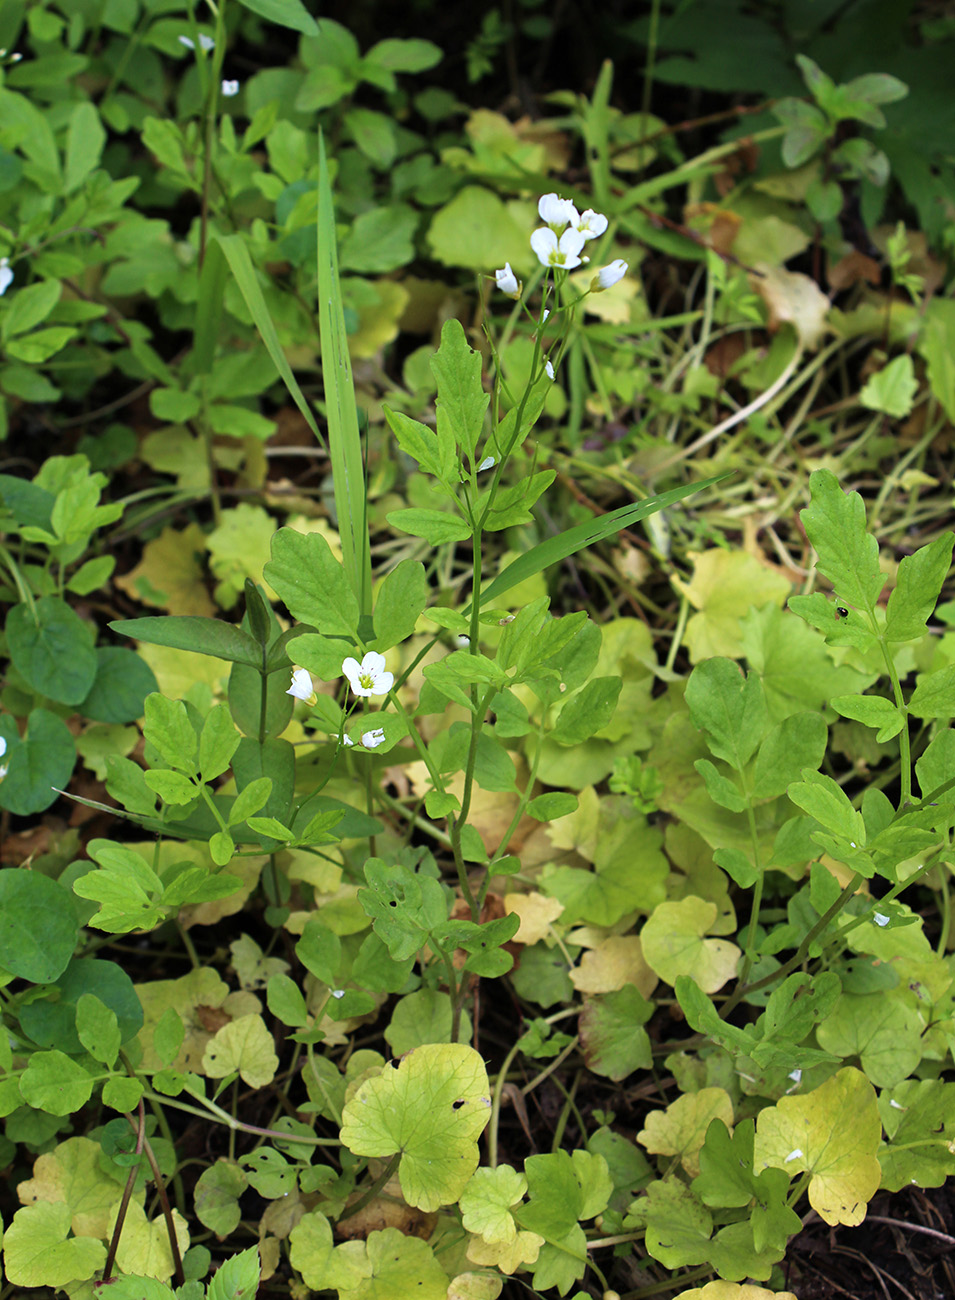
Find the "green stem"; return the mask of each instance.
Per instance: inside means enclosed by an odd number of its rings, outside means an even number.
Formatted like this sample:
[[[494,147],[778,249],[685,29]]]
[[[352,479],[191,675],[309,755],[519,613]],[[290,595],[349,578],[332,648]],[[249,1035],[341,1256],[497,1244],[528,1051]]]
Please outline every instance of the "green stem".
[[[505,1058],[496,1078],[492,1096],[491,1117],[487,1132],[488,1136],[488,1163],[490,1168],[495,1168],[497,1164],[498,1150],[498,1130],[503,1091],[510,1068],[519,1051],[519,1046],[515,1043]]]
[[[360,1197],[340,1214],[337,1221],[339,1223],[353,1216],[375,1198],[386,1185],[397,1169],[401,1156],[401,1152],[396,1152],[379,1175]]]

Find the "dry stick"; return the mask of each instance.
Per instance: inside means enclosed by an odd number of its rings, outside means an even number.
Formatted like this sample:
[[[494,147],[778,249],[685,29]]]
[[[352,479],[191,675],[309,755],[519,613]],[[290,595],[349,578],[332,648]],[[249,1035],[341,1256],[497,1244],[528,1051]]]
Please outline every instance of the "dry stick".
[[[867,1215],[865,1221],[884,1224],[923,1234],[939,1240],[951,1246],[955,1246],[955,1237],[925,1226],[890,1217]]]

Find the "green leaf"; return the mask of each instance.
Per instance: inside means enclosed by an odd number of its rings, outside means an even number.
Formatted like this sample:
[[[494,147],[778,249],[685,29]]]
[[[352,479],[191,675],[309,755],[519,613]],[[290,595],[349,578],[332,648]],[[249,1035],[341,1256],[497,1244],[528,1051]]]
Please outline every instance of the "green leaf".
[[[70,116],[67,137],[63,193],[67,194],[78,188],[99,163],[107,137],[96,108],[92,102],[86,100],[76,105]]]
[[[144,735],[148,745],[152,746],[169,765],[192,776],[196,774],[197,737],[182,700],[171,700],[155,692],[146,698],[145,705]]]
[[[955,1084],[938,1079],[926,1080],[909,1079],[889,1091],[882,1092],[879,1098],[879,1109],[887,1141],[879,1148],[877,1155],[882,1171],[882,1188],[896,1193],[908,1186],[939,1187],[955,1173]]]
[[[545,822],[569,815],[577,810],[578,806],[577,796],[566,792],[549,792],[536,797],[529,802],[526,808],[527,814],[539,821]]]
[[[866,829],[862,814],[853,808],[851,803],[841,787],[830,777],[807,769],[803,774],[803,781],[790,786],[788,793],[791,801],[815,819],[822,826],[860,847],[864,847],[866,842]]]
[[[182,423],[195,417],[201,409],[201,401],[197,393],[169,388],[158,388],[151,391],[149,399],[150,411],[157,419],[173,423]],[[212,245],[218,250],[220,246]],[[218,253],[221,261],[221,252]]]
[[[946,718],[955,716],[955,665],[951,665],[920,677],[908,704],[908,711],[917,718]]]
[[[241,738],[236,729],[227,705],[221,704],[213,707],[206,717],[199,740],[199,768],[203,782],[209,783],[222,774],[228,769]]]
[[[756,759],[752,792],[756,799],[772,798],[785,793],[789,785],[799,778],[804,768],[818,768],[823,761],[828,737],[828,730],[820,713],[794,713],[776,725],[768,734],[760,746]]]
[[[523,1175],[507,1164],[491,1168],[483,1167],[476,1170],[459,1200],[462,1221],[467,1231],[480,1235],[487,1242],[513,1242],[517,1236],[517,1227],[510,1209],[521,1201],[527,1190],[527,1180]]]
[[[325,538],[320,533],[302,534],[290,528],[282,528],[273,535],[271,551],[272,557],[263,570],[266,579],[279,595],[296,621],[314,626],[325,635],[357,636],[359,616],[358,601],[346,578],[342,564],[335,559]]]
[[[56,800],[59,791],[67,786],[76,761],[75,742],[65,722],[54,713],[38,707],[28,715],[26,735],[21,740],[11,715],[0,716],[0,732],[8,742],[5,761],[9,771],[0,783],[0,806],[21,817],[45,810]]]
[[[412,73],[426,70],[437,65],[443,57],[440,47],[432,42],[424,39],[405,39],[389,38],[377,42],[365,55],[365,61],[394,72],[405,72]]]
[[[408,264],[414,257],[414,235],[419,218],[414,209],[404,204],[391,204],[374,208],[357,216],[351,223],[341,247],[341,268],[369,275],[385,274]],[[362,109],[350,109],[346,119],[363,153],[379,166],[386,167],[393,161],[396,142],[392,125],[382,114]]]
[[[443,325],[440,347],[431,359],[431,368],[437,382],[436,412],[438,445],[440,449],[441,476],[446,482],[450,479],[455,461],[465,456],[472,460],[483,432],[489,399],[481,383],[482,364],[481,355],[469,346],[462,325],[455,317]]]
[[[337,973],[341,964],[341,942],[337,934],[321,923],[317,916],[313,915],[309,918],[296,946],[296,955],[310,973],[331,988],[335,985]]]
[[[320,29],[308,12],[301,0],[238,0],[244,7],[266,20],[309,36],[321,36]],[[219,1297],[213,1297],[210,1290],[209,1300],[219,1300]],[[240,1293],[236,1292],[235,1300],[239,1300]],[[227,1293],[223,1292],[223,1300]]]
[[[866,529],[865,506],[858,492],[844,492],[834,474],[822,468],[813,472],[810,478],[811,506],[799,512],[808,537],[817,553],[817,569],[832,582],[839,599],[868,612],[872,611],[886,580],[879,568],[877,541]]]
[[[161,798],[164,803],[173,806],[187,806],[199,797],[199,789],[188,777],[180,773],[166,769],[154,769],[144,772],[144,781],[146,786]]]
[[[34,602],[33,612],[26,603],[15,605],[8,614],[5,627],[8,650],[13,664],[31,686],[41,694],[64,704],[78,704],[85,699],[93,685],[97,669],[97,658],[90,639],[88,626],[60,597],[44,596]]]
[[[765,731],[767,720],[760,679],[754,672],[744,677],[733,661],[723,658],[710,658],[696,665],[687,683],[686,698],[694,726],[705,732],[711,752],[728,763],[741,772],[755,751]]]
[[[486,1070],[478,1053],[465,1044],[423,1045],[401,1061],[397,1067],[387,1064],[380,1075],[365,1082],[344,1108],[341,1141],[356,1155],[385,1157],[400,1153],[398,1173],[403,1195],[410,1205],[428,1212],[458,1200],[479,1162],[477,1140],[491,1116]]]
[[[944,533],[929,544],[922,547],[913,555],[904,557],[899,565],[895,589],[890,594],[886,611],[886,624],[884,632],[886,640],[896,642],[919,638],[924,634],[927,622],[933,611],[950,568],[955,537],[952,533]]]
[[[89,719],[110,724],[121,724],[135,721],[143,716],[144,702],[147,695],[158,690],[158,684],[151,668],[138,654],[128,649],[107,646],[96,649],[97,671],[91,690],[80,706],[80,711]]]
[[[89,1236],[70,1236],[73,1215],[69,1206],[62,1202],[41,1201],[17,1211],[4,1235],[4,1261],[6,1280],[15,1287],[47,1287],[62,1288],[71,1283],[91,1279],[106,1261],[106,1248],[103,1243]]]
[[[863,995],[844,993],[817,1027],[819,1048],[844,1058],[859,1058],[866,1077],[878,1088],[895,1087],[915,1072],[922,1058],[921,1036],[925,1026],[918,1010],[904,1002],[893,990]]]
[[[100,908],[88,924],[115,933],[124,933],[137,929],[153,929],[164,917],[165,913],[156,901],[163,890],[160,879],[139,855],[130,849],[107,840],[93,840],[89,846],[90,856],[100,864],[100,869],[89,873],[74,881],[73,890],[77,896],[99,902]]]
[[[363,868],[368,888],[359,890],[358,898],[366,914],[371,917],[375,933],[387,946],[392,959],[399,962],[415,955],[424,945],[433,931],[447,920],[448,905],[444,891],[438,881],[430,877],[415,874],[408,868],[399,864],[389,866],[380,859],[369,859]]]
[[[20,1080],[20,1091],[28,1105],[56,1116],[63,1117],[79,1110],[91,1099],[94,1083],[93,1078],[82,1066],[59,1050],[35,1052],[30,1056],[27,1068]],[[10,1265],[8,1257],[6,1261],[9,1276]]]
[[[614,716],[623,683],[621,677],[611,676],[591,679],[562,709],[550,738],[562,745],[577,745],[588,739],[608,725]]]
[[[743,795],[736,783],[719,772],[713,763],[705,759],[697,759],[693,765],[703,778],[709,797],[719,806],[738,813],[750,806],[750,800]]]
[[[225,1238],[235,1231],[241,1219],[239,1200],[249,1184],[244,1171],[233,1161],[220,1157],[216,1162],[203,1170],[196,1184],[194,1195],[195,1213],[201,1224],[221,1237]]]
[[[644,999],[634,985],[629,984],[618,991],[586,1000],[579,1021],[579,1034],[585,1062],[590,1070],[617,1083],[637,1070],[651,1068],[652,1055],[649,1037],[643,1026],[653,1013],[653,1004]]]
[[[680,975],[692,975],[704,992],[710,993],[720,989],[735,972],[740,953],[738,946],[723,939],[707,939],[703,937],[712,928],[717,916],[716,904],[690,894],[682,899],[660,903],[645,923],[640,935],[645,960],[660,978],[673,986]]]
[[[890,701],[884,697],[864,695],[834,697],[830,702],[833,708],[841,715],[861,722],[866,726],[877,728],[876,742],[881,744],[898,734],[905,725],[905,715]]]
[[[393,411],[385,404],[383,408],[385,417],[400,446],[401,450],[414,459],[422,470],[444,481],[450,481],[445,479],[439,455],[438,441],[435,432],[423,424],[400,411]],[[453,482],[458,478],[455,472]]]
[[[305,1026],[308,1022],[308,1015],[303,994],[297,984],[286,974],[280,973],[270,977],[266,990],[267,1004],[271,1013],[287,1026],[297,1028]]]
[[[0,966],[12,975],[40,984],[53,982],[66,969],[77,941],[79,929],[74,908],[69,895],[62,885],[39,872],[10,868],[0,870]]]
[[[902,419],[911,412],[918,387],[911,355],[904,353],[894,358],[884,367],[869,377],[859,394],[859,402],[869,409],[881,412],[896,419]]]
[[[386,517],[390,524],[401,531],[421,537],[433,546],[467,540],[472,534],[471,525],[455,514],[429,509],[409,508],[390,511]]]
[[[725,474],[690,485],[686,485],[611,512],[597,519],[575,526],[521,554],[481,592],[482,607],[489,606],[514,587],[573,554],[630,526],[723,479]]]
[[[403,560],[386,576],[378,592],[374,610],[375,649],[382,652],[403,642],[413,634],[417,620],[427,604],[429,593],[424,567],[419,561]]]
[[[262,664],[262,651],[253,638],[237,626],[218,620],[193,616],[163,616],[117,621],[109,625],[112,630],[147,643],[193,652],[260,668]]]
[[[230,827],[246,821],[260,811],[268,802],[272,789],[272,780],[268,777],[260,777],[246,785],[237,796],[229,812],[228,822]],[[282,838],[295,838],[288,831]]]
[[[116,1013],[95,994],[86,992],[80,995],[76,1005],[76,1031],[80,1041],[93,1058],[112,1068],[120,1050],[122,1040]]]

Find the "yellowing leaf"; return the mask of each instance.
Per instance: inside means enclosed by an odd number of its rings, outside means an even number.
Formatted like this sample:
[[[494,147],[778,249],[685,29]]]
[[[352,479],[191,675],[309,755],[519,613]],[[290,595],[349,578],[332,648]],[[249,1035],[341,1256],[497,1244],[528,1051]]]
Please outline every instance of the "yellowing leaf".
[[[139,1204],[130,1204],[124,1220],[115,1262],[123,1273],[152,1278],[165,1282],[173,1275],[174,1267],[168,1232],[165,1219],[161,1216],[151,1222],[147,1220],[144,1209]],[[181,1257],[189,1247],[188,1225],[175,1208],[171,1214]]]
[[[464,1044],[424,1045],[404,1057],[397,1067],[388,1063],[380,1075],[365,1082],[344,1108],[341,1141],[357,1155],[385,1157],[400,1153],[399,1177],[404,1198],[417,1209],[432,1210],[458,1200],[478,1164],[477,1139],[490,1118],[487,1072],[478,1053]]]
[[[342,1293],[353,1294],[363,1281],[372,1277],[373,1267],[366,1254],[364,1242],[347,1243],[343,1246],[334,1247],[331,1227],[326,1217],[319,1210],[314,1210],[300,1218],[290,1232],[290,1258],[293,1265],[301,1274],[307,1286],[316,1289],[339,1288]]]
[[[723,1088],[707,1087],[680,1097],[663,1111],[650,1111],[645,1126],[637,1135],[637,1139],[649,1153],[679,1157],[685,1170],[695,1177],[699,1172],[699,1152],[704,1143],[707,1129],[713,1119],[720,1119],[731,1131],[733,1123],[733,1106],[729,1095]]]
[[[260,1015],[253,1014],[243,1016],[221,1027],[205,1048],[202,1061],[203,1073],[212,1078],[220,1078],[237,1071],[244,1082],[254,1088],[262,1087],[271,1082],[279,1066],[273,1039]]]
[[[144,545],[140,563],[128,573],[115,579],[116,585],[140,603],[163,609],[174,615],[212,616],[215,612],[215,606],[205,586],[203,568],[200,558],[206,552],[206,539],[199,524],[193,522],[180,532],[171,527],[163,530],[160,535]]]
[[[742,646],[741,620],[753,607],[760,608],[768,604],[782,605],[791,592],[790,583],[746,552],[714,549],[689,556],[695,561],[694,575],[689,585],[673,578],[673,584],[698,612],[688,619],[684,637],[693,663],[714,656],[739,657]]]
[[[674,1300],[797,1300],[796,1295],[790,1291],[776,1292],[754,1285],[718,1280],[706,1284],[701,1288],[695,1288],[680,1293]]]
[[[503,1288],[503,1281],[500,1277],[476,1272],[464,1272],[453,1278],[448,1287],[447,1300],[496,1300]]]
[[[68,1282],[88,1280],[102,1267],[106,1257],[106,1248],[101,1242],[89,1237],[68,1237],[71,1226],[71,1211],[66,1204],[39,1203],[17,1211],[3,1238],[5,1275],[8,1282],[16,1286],[63,1288]]]
[[[767,1166],[782,1168],[792,1175],[805,1171],[812,1175],[808,1191],[810,1203],[826,1223],[854,1226],[864,1221],[867,1204],[880,1185],[881,1171],[876,1155],[881,1139],[881,1126],[874,1090],[864,1074],[852,1067],[842,1069],[815,1090],[802,1096],[782,1097],[774,1107],[763,1109],[758,1118],[753,1162],[757,1173]]]
[[[246,577],[261,584],[263,567],[269,556],[271,539],[276,527],[274,520],[262,507],[243,503],[222,513],[221,523],[206,537],[212,571],[219,582],[214,592],[217,603],[224,608],[231,608],[237,601]]]
[[[478,1168],[459,1199],[463,1225],[468,1231],[479,1235],[487,1242],[513,1242],[517,1236],[517,1226],[509,1208],[519,1202],[527,1191],[527,1179],[509,1165],[501,1165],[494,1168]]]
[[[435,1258],[430,1246],[418,1238],[404,1235],[397,1228],[388,1228],[368,1234],[365,1257],[370,1267],[370,1275],[360,1280],[356,1286],[347,1288],[338,1283],[339,1300],[396,1300],[400,1297],[412,1296],[417,1300],[447,1300],[448,1276]],[[353,1247],[359,1243],[344,1243]]]
[[[717,920],[717,905],[690,894],[682,899],[659,904],[645,924],[640,936],[646,961],[659,977],[672,985],[680,974],[692,976],[704,992],[710,993],[719,990],[735,972],[740,950],[736,945],[722,939],[706,939],[702,938]]]
[[[61,1142],[50,1152],[41,1155],[35,1160],[32,1178],[18,1184],[17,1193],[22,1204],[29,1205],[41,1202],[64,1204],[71,1213],[70,1227],[75,1236],[107,1237],[112,1212],[122,1199],[123,1185],[103,1171],[100,1165],[102,1149],[99,1143],[85,1137],[74,1137]],[[145,1189],[139,1188],[138,1199],[143,1199]]]
[[[825,331],[826,319],[830,306],[828,297],[809,276],[799,272],[790,272],[782,268],[761,262],[755,268],[761,274],[751,277],[751,283],[766,305],[768,313],[767,326],[773,334],[784,323],[791,323],[802,345],[811,349],[817,347]]]
[[[614,992],[629,984],[635,985],[643,998],[649,998],[657,984],[657,978],[645,959],[640,938],[633,935],[609,936],[595,949],[584,952],[579,965],[568,973],[575,988],[581,993],[596,994]]]
[[[533,1232],[520,1230],[513,1242],[507,1243],[503,1242],[489,1243],[478,1237],[472,1237],[467,1248],[467,1256],[473,1263],[484,1266],[495,1266],[502,1272],[509,1275],[514,1273],[521,1265],[536,1263],[545,1238]]]
[[[504,912],[519,915],[520,925],[513,938],[514,942],[531,945],[543,939],[548,935],[552,923],[559,918],[565,906],[557,900],[548,898],[536,891],[532,891],[526,894],[510,893],[504,895]]]
[[[139,1035],[139,1043],[143,1050],[142,1071],[150,1073],[160,1070],[165,1064],[154,1049],[153,1040],[156,1026],[167,1009],[171,1008],[182,1019],[184,1030],[182,1046],[172,1065],[175,1070],[198,1072],[201,1068],[203,1055],[213,1033],[234,1017],[258,1011],[261,1005],[256,997],[249,993],[230,994],[227,986],[211,967],[203,967],[177,979],[147,982],[136,985],[136,991],[144,1011],[144,1025]]]

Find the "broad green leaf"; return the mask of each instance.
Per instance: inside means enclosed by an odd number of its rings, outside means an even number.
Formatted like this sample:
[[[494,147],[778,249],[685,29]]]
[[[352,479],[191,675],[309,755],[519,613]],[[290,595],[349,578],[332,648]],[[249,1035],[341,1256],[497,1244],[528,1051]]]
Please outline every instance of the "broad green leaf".
[[[448,904],[442,885],[432,878],[414,873],[407,867],[400,865],[389,866],[379,859],[370,859],[365,863],[364,872],[368,887],[359,891],[358,898],[365,912],[372,920],[375,932],[386,944],[392,959],[400,962],[415,955],[424,945],[433,931],[447,920]]]
[[[400,411],[393,411],[385,404],[383,408],[386,419],[402,450],[416,461],[422,470],[438,478],[443,478],[443,473],[437,437],[434,431],[423,424]]]
[[[268,777],[261,777],[254,780],[244,787],[237,796],[229,812],[228,821],[230,827],[241,824],[259,812],[268,803],[272,789],[272,780]],[[282,838],[295,838],[288,831]]]
[[[673,584],[696,611],[688,620],[684,638],[694,664],[712,657],[741,658],[741,621],[754,609],[782,605],[791,589],[787,581],[745,552],[715,548],[691,555],[695,565],[692,579],[687,583],[674,577]]]
[[[84,101],[76,105],[69,119],[65,165],[64,194],[77,189],[98,164],[107,138],[98,111],[92,102]]]
[[[342,564],[334,558],[329,544],[320,533],[301,534],[290,528],[282,528],[274,534],[271,547],[272,558],[265,566],[264,575],[297,621],[316,627],[323,635],[357,636],[359,613],[358,601],[346,578]]]
[[[365,61],[394,72],[405,72],[412,73],[426,70],[438,64],[444,56],[439,46],[428,40],[387,38],[379,41],[369,49],[365,57]]]
[[[146,698],[145,705],[144,735],[148,745],[152,746],[168,765],[193,777],[196,773],[197,737],[182,700],[171,700],[155,692]]]
[[[254,638],[237,626],[218,620],[187,615],[178,616],[150,617],[118,621],[109,625],[112,630],[143,642],[206,655],[259,668],[262,664],[262,653]]]
[[[457,1201],[478,1164],[477,1140],[491,1116],[486,1070],[478,1053],[464,1044],[423,1045],[401,1061],[398,1066],[386,1065],[381,1075],[365,1082],[344,1108],[341,1142],[357,1155],[385,1157],[400,1153],[398,1173],[403,1195],[410,1205],[428,1211]]]
[[[543,1244],[531,1269],[535,1291],[557,1287],[560,1294],[566,1294],[575,1281],[579,1281],[584,1275],[588,1268],[587,1240],[583,1230],[579,1224],[574,1224],[563,1236],[550,1238]]]
[[[380,206],[358,215],[350,224],[341,246],[340,263],[342,268],[370,275],[389,273],[405,265],[414,259],[414,237],[419,221],[418,213],[406,203],[393,203]],[[353,108],[346,115],[347,125],[360,149],[376,166],[389,167],[393,161],[397,145],[393,123],[381,113],[372,110]]]
[[[38,707],[29,714],[26,733],[21,739],[11,715],[0,715],[0,732],[8,742],[5,760],[8,770],[0,785],[0,806],[17,815],[23,816],[42,811],[49,807],[68,783],[76,761],[76,749],[74,739],[64,721],[54,713]]]
[[[482,364],[481,355],[469,346],[462,325],[455,317],[443,325],[440,347],[431,359],[431,368],[437,382],[437,435],[442,479],[450,481],[455,460],[464,457],[472,460],[484,429],[485,416],[490,400],[481,383]]]
[[[878,1189],[882,1173],[876,1155],[880,1143],[881,1125],[873,1087],[860,1071],[847,1066],[812,1092],[800,1096],[780,1098],[776,1105],[759,1112],[754,1161],[757,1169],[771,1166],[785,1170],[791,1177],[807,1171],[811,1176],[808,1191],[810,1203],[826,1223],[855,1226],[864,1220],[868,1202]]]
[[[723,1088],[706,1087],[679,1097],[664,1110],[653,1110],[647,1115],[644,1127],[637,1135],[637,1140],[649,1153],[678,1157],[685,1170],[693,1176],[700,1172],[699,1155],[711,1122],[719,1118],[728,1128],[733,1124],[733,1108],[730,1096]]]
[[[244,7],[266,20],[309,36],[320,36],[320,29],[308,12],[301,0],[239,0]],[[235,1300],[240,1300],[238,1291]],[[210,1300],[219,1300],[214,1298],[210,1294]]]
[[[569,1152],[563,1150],[552,1153],[532,1156],[525,1161],[525,1171],[529,1192],[529,1201],[515,1213],[521,1227],[550,1239],[558,1238],[566,1234],[577,1222],[582,1213],[584,1202],[583,1186]]]
[[[224,773],[228,768],[240,740],[240,736],[236,729],[227,705],[221,704],[213,707],[206,717],[199,740],[199,769],[203,782],[208,783]]]
[[[417,620],[427,604],[429,589],[423,565],[419,561],[403,560],[385,578],[378,592],[374,608],[374,622],[375,640],[372,647],[383,652],[403,642],[413,634]]]
[[[225,1238],[235,1231],[241,1219],[239,1199],[248,1187],[248,1179],[244,1170],[233,1161],[220,1156],[213,1164],[203,1169],[196,1184],[194,1195],[195,1213],[200,1222],[221,1238]]]
[[[920,677],[908,705],[909,712],[920,718],[946,718],[955,716],[955,665],[951,665]]]
[[[861,722],[865,725],[877,729],[876,740],[880,744],[884,743],[900,732],[906,724],[905,716],[891,701],[881,696],[859,695],[834,697],[830,702],[833,708],[841,715]]]
[[[17,1211],[3,1237],[5,1274],[8,1282],[17,1287],[50,1287],[59,1289],[70,1283],[91,1279],[106,1261],[106,1248],[101,1241],[85,1236],[70,1236],[71,1216],[69,1207],[61,1203],[40,1202]]]
[[[186,806],[199,797],[199,789],[188,777],[180,773],[166,769],[153,769],[144,773],[144,781],[147,787],[161,798],[164,803],[174,806]]]
[[[89,633],[89,626],[58,596],[44,596],[34,602],[33,610],[25,603],[17,604],[8,612],[5,629],[9,654],[15,667],[36,691],[60,703],[78,705],[89,693],[96,677],[97,661]]]
[[[857,492],[846,493],[831,470],[821,469],[813,472],[810,478],[811,505],[799,513],[809,538],[817,553],[817,569],[833,583],[838,599],[865,611],[872,611],[886,580],[878,566],[878,542],[866,529],[865,505]]]
[[[340,1295],[354,1297],[357,1289],[373,1276],[374,1264],[368,1257],[366,1244],[362,1242],[347,1242],[338,1247],[334,1245],[331,1226],[326,1218],[318,1209],[307,1212],[293,1227],[290,1234],[290,1258],[293,1265],[301,1274],[307,1285],[319,1290],[337,1286]]]
[[[640,935],[645,959],[657,975],[673,986],[680,975],[692,975],[704,992],[710,993],[720,989],[735,972],[740,953],[738,946],[723,939],[707,939],[703,936],[712,928],[717,916],[716,904],[688,894],[684,899],[659,903],[645,924]]]
[[[67,969],[58,979],[50,997],[31,1002],[21,1009],[21,1023],[25,1031],[40,1046],[57,1048],[66,1053],[80,1054],[84,1046],[78,1032],[78,1007],[84,996],[92,993],[115,1017],[121,1044],[136,1036],[143,1024],[142,1008],[129,975],[117,963],[90,957],[73,958]]]
[[[308,1020],[306,1005],[301,989],[287,974],[279,973],[270,978],[266,989],[267,1004],[270,1012],[284,1024],[293,1028],[300,1028],[306,1025]]]
[[[261,1272],[259,1250],[255,1245],[238,1254],[231,1257],[218,1267],[208,1286],[207,1300],[254,1300],[258,1291]],[[291,0],[282,0],[283,5]]]
[[[653,1004],[644,999],[634,985],[628,984],[618,991],[585,1000],[579,1023],[580,1042],[586,1064],[594,1073],[618,1083],[639,1069],[650,1069],[652,1055],[649,1037],[643,1026],[653,1013]]]
[[[841,787],[831,778],[823,774],[806,769],[803,773],[803,781],[789,787],[789,798],[824,827],[851,842],[853,847],[864,847],[866,842],[866,828],[861,812],[856,811]]]
[[[55,1116],[66,1116],[81,1109],[91,1097],[94,1084],[93,1078],[83,1067],[61,1051],[52,1050],[32,1053],[27,1068],[20,1080],[20,1089],[26,1104]]]
[[[445,992],[429,988],[422,988],[400,998],[395,1006],[390,1023],[383,1033],[396,1059],[425,1044],[446,1043],[452,1041],[453,1009],[450,996]]]
[[[699,663],[693,670],[686,685],[686,699],[694,726],[706,733],[708,746],[713,754],[727,762],[738,771],[742,770],[756,750],[765,731],[767,721],[760,680],[753,672],[744,677],[735,663],[725,658],[711,658]]]
[[[582,689],[569,700],[560,713],[550,738],[562,745],[577,745],[590,738],[610,723],[616,709],[623,683],[620,677],[601,677],[591,679]]]
[[[818,1024],[817,1037],[820,1048],[843,1058],[858,1057],[867,1076],[877,1088],[894,1087],[914,1073],[922,1058],[921,1036],[924,1026],[919,1012],[895,995],[884,992],[865,995],[843,994],[831,1012]]]
[[[296,945],[296,955],[310,973],[329,987],[333,987],[341,964],[342,950],[339,936],[321,922],[317,913],[309,917],[304,929]]]
[[[750,800],[744,797],[737,784],[720,773],[713,763],[705,759],[697,759],[693,765],[703,778],[709,797],[719,806],[738,813],[750,806]]]
[[[795,1294],[789,1291],[781,1292],[773,1291],[751,1284],[742,1285],[735,1282],[721,1280],[707,1283],[702,1287],[679,1292],[674,1300],[797,1300]]]
[[[151,930],[165,918],[165,911],[157,902],[162,889],[161,881],[140,855],[122,845],[105,840],[94,840],[89,843],[89,855],[100,864],[100,869],[86,874],[74,882],[73,890],[78,896],[99,902],[99,910],[88,924],[115,933],[125,933],[138,929]]]
[[[90,691],[80,706],[81,714],[90,719],[110,724],[130,723],[142,717],[146,695],[159,690],[153,670],[133,651],[119,647],[104,646],[96,650],[97,667],[96,676]]]
[[[58,978],[68,965],[77,942],[79,929],[75,911],[67,890],[60,884],[39,872],[7,868],[0,871],[0,966],[12,975],[28,980],[34,984],[50,983]]]
[[[122,1040],[116,1013],[94,993],[82,993],[76,1004],[76,1030],[78,1038],[93,1058],[110,1067],[114,1065],[120,1049]]]
[[[951,566],[954,537],[952,533],[945,533],[900,562],[895,586],[887,603],[884,635],[888,641],[905,641],[921,637],[924,633],[927,621],[934,609],[943,584]]]
[[[955,1084],[938,1079],[926,1080],[909,1079],[879,1096],[879,1109],[886,1140],[877,1153],[882,1172],[881,1187],[893,1192],[901,1191],[905,1186],[940,1187],[955,1171]]]
[[[205,1049],[202,1062],[203,1073],[212,1078],[223,1078],[237,1071],[242,1079],[250,1088],[261,1088],[272,1082],[279,1064],[273,1039],[260,1014],[241,1015],[219,1029]]]
[[[804,768],[818,768],[824,757],[828,735],[828,730],[821,715],[814,713],[795,713],[776,725],[768,734],[760,746],[756,759],[752,792],[755,799],[772,798],[784,793],[792,782],[798,780]]]
[[[870,376],[859,393],[859,402],[868,409],[878,411],[897,419],[902,419],[911,413],[918,386],[915,376],[913,362],[910,354],[904,353],[895,357],[880,370]]]
[[[412,508],[391,510],[387,516],[388,523],[399,530],[424,539],[432,546],[467,540],[472,534],[471,524],[455,514],[430,509]]]

